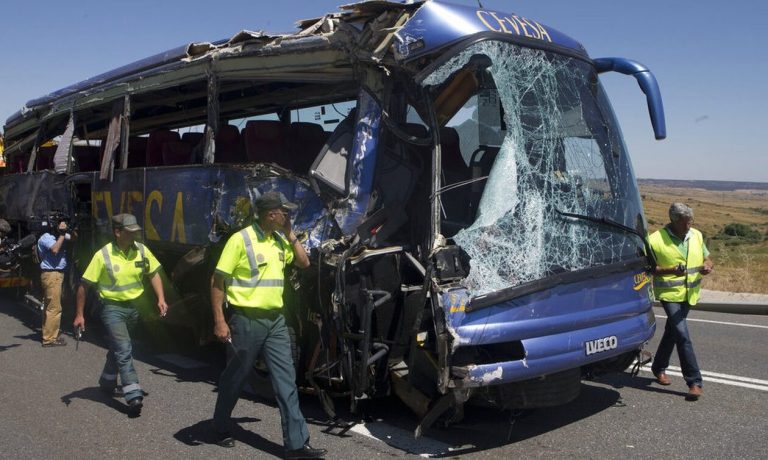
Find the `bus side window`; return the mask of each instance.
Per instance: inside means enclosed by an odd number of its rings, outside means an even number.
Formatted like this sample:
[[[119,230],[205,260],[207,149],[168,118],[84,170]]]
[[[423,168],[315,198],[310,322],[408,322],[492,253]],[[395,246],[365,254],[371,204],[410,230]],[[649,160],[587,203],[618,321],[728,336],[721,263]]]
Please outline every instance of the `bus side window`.
[[[192,153],[193,145],[182,141],[172,141],[170,142],[166,142],[162,144],[162,161],[164,166],[183,165],[187,165],[193,163]]]
[[[219,126],[219,130],[216,135],[215,142],[215,163],[243,163],[247,162],[243,140],[239,130],[236,126],[229,124]]]
[[[326,133],[320,125],[314,123],[304,122],[292,122],[289,128],[289,134],[287,138],[287,147],[286,151],[288,166],[294,172],[300,174],[306,174],[309,170],[312,163],[317,155],[323,147],[328,137],[328,133]]]
[[[129,138],[128,151],[128,161],[127,168],[143,167],[146,166],[146,154],[148,139],[147,137],[139,137],[135,136]]]
[[[48,147],[41,147],[37,153],[36,162],[36,166],[35,170],[38,171],[46,170],[50,169],[54,169],[54,155],[56,151],[56,146],[50,146]]]
[[[250,162],[275,163],[285,167],[284,150],[285,127],[280,121],[272,120],[252,120],[247,122],[244,132],[244,139],[245,149],[247,157]]]
[[[76,160],[79,172],[99,171],[103,150],[104,142],[102,142],[102,147],[90,146],[73,146],[73,155]]]
[[[163,144],[170,142],[180,142],[180,136],[178,132],[163,129],[159,129],[152,132],[149,137],[146,150],[146,166],[150,167],[163,165]]]

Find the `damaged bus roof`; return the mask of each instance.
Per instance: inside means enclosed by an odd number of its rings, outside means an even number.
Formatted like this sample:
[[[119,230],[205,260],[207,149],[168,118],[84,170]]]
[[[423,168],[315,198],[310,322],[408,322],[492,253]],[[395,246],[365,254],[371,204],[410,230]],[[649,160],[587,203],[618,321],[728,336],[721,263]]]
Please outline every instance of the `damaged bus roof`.
[[[183,45],[96,76],[27,102],[25,106],[7,119],[5,129],[7,138],[19,137],[40,121],[129,94],[136,94],[199,79],[213,72],[221,78],[294,80],[306,82],[310,77],[319,82],[340,82],[351,80],[355,61],[374,62],[386,67],[388,61],[408,62],[479,34],[497,33],[506,34],[508,39],[523,41],[534,47],[551,47],[586,57],[586,52],[581,44],[569,37],[536,21],[513,14],[441,2],[437,0],[408,4],[374,0],[340,6],[341,12],[327,14],[320,18],[297,21],[298,31],[291,34],[271,34],[243,30],[229,39]],[[373,23],[375,32],[366,34],[361,32],[363,23]],[[257,65],[249,57],[259,61]]]

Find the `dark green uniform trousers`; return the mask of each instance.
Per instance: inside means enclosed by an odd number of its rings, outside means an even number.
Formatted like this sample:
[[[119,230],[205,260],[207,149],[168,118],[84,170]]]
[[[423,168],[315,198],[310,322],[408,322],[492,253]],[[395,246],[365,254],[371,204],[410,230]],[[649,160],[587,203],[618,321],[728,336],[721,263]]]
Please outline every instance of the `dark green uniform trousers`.
[[[285,448],[291,450],[301,448],[310,438],[305,420],[300,410],[289,334],[284,317],[279,310],[265,310],[254,308],[233,307],[233,313],[229,321],[233,349],[226,366],[220,377],[218,392],[213,421],[214,429],[220,433],[229,432],[231,414],[248,379],[255,361],[262,351],[267,365],[282,420],[283,442]]]

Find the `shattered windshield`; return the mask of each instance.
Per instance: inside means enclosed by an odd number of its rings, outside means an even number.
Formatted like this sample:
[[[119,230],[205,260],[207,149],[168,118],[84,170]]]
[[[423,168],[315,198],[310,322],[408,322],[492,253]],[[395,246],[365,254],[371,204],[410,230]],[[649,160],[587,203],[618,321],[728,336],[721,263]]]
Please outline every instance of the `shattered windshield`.
[[[557,273],[608,264],[636,257],[643,246],[637,237],[618,229],[562,214],[566,213],[608,220],[642,231],[644,227],[640,201],[630,163],[611,109],[592,67],[584,61],[544,51],[525,48],[507,42],[486,41],[473,44],[435,70],[423,82],[430,92],[440,130],[442,162],[440,198],[442,234],[453,239],[470,257],[470,274],[464,283],[476,295],[512,287]]]

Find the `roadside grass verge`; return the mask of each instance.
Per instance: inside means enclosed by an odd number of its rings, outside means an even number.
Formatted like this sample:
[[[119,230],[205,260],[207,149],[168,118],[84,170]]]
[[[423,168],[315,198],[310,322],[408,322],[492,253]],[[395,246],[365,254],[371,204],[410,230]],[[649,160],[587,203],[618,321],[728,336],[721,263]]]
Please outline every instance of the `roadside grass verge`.
[[[639,187],[650,233],[662,227],[669,221],[667,213],[671,202],[682,202],[694,209],[694,226],[704,234],[706,243],[715,264],[715,269],[712,274],[705,277],[701,285],[706,289],[737,292],[768,294],[768,218],[768,192],[762,191],[737,190],[724,192],[690,188],[677,188],[646,185]],[[751,230],[748,236],[728,235],[735,224],[740,228],[745,227]]]

